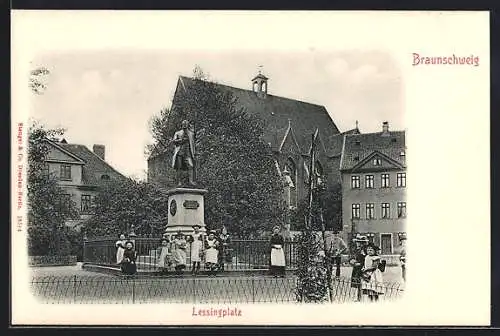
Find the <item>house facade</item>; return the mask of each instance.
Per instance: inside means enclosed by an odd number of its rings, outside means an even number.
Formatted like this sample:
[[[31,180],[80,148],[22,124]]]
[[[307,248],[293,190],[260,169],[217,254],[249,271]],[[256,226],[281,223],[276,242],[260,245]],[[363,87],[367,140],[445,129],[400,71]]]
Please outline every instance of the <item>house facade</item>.
[[[120,173],[105,161],[105,145],[93,145],[93,152],[84,145],[74,144],[68,144],[64,139],[59,142],[45,140],[49,150],[45,162],[46,175],[56,178],[63,192],[61,196],[61,201],[68,205],[70,201],[75,205],[80,215],[79,219],[67,221],[67,225],[74,227],[78,229],[84,220],[91,216],[93,207],[94,199],[98,192],[100,186],[111,180],[122,179],[126,179],[126,177]]]
[[[309,174],[308,167],[312,136],[318,128],[319,134],[317,160],[315,164],[316,168],[314,174],[324,179],[327,184],[341,183],[339,168],[344,134],[359,133],[357,128],[347,132],[341,133],[324,106],[269,94],[269,78],[259,73],[249,83],[250,90],[219,84],[214,84],[221,90],[231,92],[236,99],[237,108],[241,108],[249,114],[254,115],[265,121],[265,131],[262,139],[273,149],[276,168],[287,184],[283,194],[290,208],[295,208],[299,201],[307,197]],[[175,186],[173,178],[174,173],[170,165],[173,151],[168,149],[161,152],[154,152],[148,159],[148,181],[156,183],[165,188],[171,188]],[[183,114],[178,106],[184,95],[197,94],[196,86],[203,83],[199,80],[181,76],[178,80],[172,103],[171,114]]]
[[[340,166],[342,185],[342,203],[343,231],[347,238],[347,233],[362,233],[381,248],[381,254],[388,255],[397,253],[401,235],[405,234],[406,216],[406,154],[405,131],[389,131],[389,123],[384,121],[381,132],[361,134],[349,134],[344,137]]]

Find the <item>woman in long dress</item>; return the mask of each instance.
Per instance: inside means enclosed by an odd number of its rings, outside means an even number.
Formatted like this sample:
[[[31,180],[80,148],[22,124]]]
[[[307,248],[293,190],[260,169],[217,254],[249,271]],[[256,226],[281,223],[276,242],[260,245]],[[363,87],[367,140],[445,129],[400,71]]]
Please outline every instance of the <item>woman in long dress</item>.
[[[365,258],[364,265],[362,269],[362,276],[361,287],[364,294],[368,295],[370,301],[377,301],[380,295],[384,294],[383,285],[383,276],[382,272],[379,267],[379,265],[381,262],[380,256],[377,255],[377,251],[381,248],[373,244],[369,244],[366,249],[367,254]]]
[[[215,237],[215,231],[211,230],[209,234],[205,241],[205,268],[209,271],[209,275],[215,276],[218,269],[219,242]]]
[[[231,248],[230,243],[231,245],[231,240],[229,234],[223,230],[220,234],[218,238],[219,240],[219,245],[220,249],[219,250],[219,270],[224,271],[226,262],[227,263],[231,263],[232,261]]]
[[[271,252],[270,273],[275,277],[279,277],[277,276],[284,277],[285,275],[285,257],[283,248],[284,244],[284,239],[280,232],[280,227],[276,225],[273,229],[273,235],[271,236],[270,243]]]
[[[366,245],[368,242],[368,237],[359,235],[354,239],[356,246],[351,257],[350,262],[352,266],[351,283],[351,288],[356,288],[356,301],[359,302],[361,301],[361,296],[362,292],[361,287],[361,283],[362,269],[364,265],[366,254]]]
[[[179,231],[173,241],[173,248],[172,257],[176,272],[177,275],[181,275],[186,267],[186,263],[187,255],[186,251],[187,247],[187,242],[183,234]]]
[[[125,247],[126,239],[124,234],[121,234],[120,237],[121,238],[117,241],[116,241],[115,245],[117,249],[116,254],[116,264],[121,264],[121,262],[122,262],[125,249]]]
[[[167,273],[169,269],[171,264],[170,259],[171,254],[170,251],[169,243],[168,239],[164,238],[163,238],[161,242],[161,246],[158,248],[157,253],[158,256],[157,265],[160,271],[160,274],[165,274]]]
[[[125,245],[125,250],[123,254],[123,259],[121,263],[121,265],[122,273],[126,275],[133,275],[137,272],[136,261],[137,255],[134,246],[133,242],[129,241],[127,241]]]
[[[191,256],[192,269],[191,271],[194,276],[199,273],[201,266],[201,258],[203,251],[203,234],[204,233],[200,232],[201,226],[199,225],[193,225],[193,229],[194,231],[189,238],[188,242],[191,244],[191,249],[190,258]]]

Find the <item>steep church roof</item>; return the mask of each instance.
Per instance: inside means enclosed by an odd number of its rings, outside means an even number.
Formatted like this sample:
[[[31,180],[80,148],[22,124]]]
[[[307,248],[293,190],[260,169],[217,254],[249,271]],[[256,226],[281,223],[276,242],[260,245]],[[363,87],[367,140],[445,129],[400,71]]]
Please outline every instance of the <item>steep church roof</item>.
[[[273,149],[278,150],[288,128],[289,120],[293,129],[297,142],[303,153],[307,153],[311,135],[318,128],[323,138],[328,138],[339,133],[338,129],[325,107],[323,106],[269,94],[261,95],[253,91],[215,83],[216,86],[223,90],[231,92],[237,100],[237,104],[246,110],[249,114],[257,116],[265,121],[266,129],[264,135],[264,140],[271,145]],[[178,81],[176,93],[180,90],[188,91],[202,82],[188,77],[180,76]]]

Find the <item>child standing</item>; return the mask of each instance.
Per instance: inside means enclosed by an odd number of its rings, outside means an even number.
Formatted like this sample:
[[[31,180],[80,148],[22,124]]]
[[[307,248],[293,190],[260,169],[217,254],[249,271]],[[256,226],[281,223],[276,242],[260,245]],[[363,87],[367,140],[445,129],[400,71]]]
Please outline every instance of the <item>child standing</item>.
[[[380,257],[376,253],[381,249],[372,243],[370,243],[366,248],[366,252],[367,254],[364,261],[364,265],[362,269],[362,276],[361,287],[364,294],[368,295],[369,301],[378,301],[379,295],[384,294],[383,287],[383,276],[382,271],[378,268],[381,263]]]
[[[191,259],[192,267],[191,271],[193,275],[197,275],[199,273],[201,266],[201,256],[203,252],[203,234],[204,233],[200,232],[201,226],[196,224],[192,226],[194,231],[189,237],[188,241],[191,245],[191,251],[190,255]]]
[[[164,238],[163,238],[161,242],[161,246],[159,248],[157,252],[158,258],[157,264],[159,269],[160,269],[160,274],[165,274],[167,273],[171,263],[170,261],[170,257],[171,253],[170,252],[169,243],[168,239]]]

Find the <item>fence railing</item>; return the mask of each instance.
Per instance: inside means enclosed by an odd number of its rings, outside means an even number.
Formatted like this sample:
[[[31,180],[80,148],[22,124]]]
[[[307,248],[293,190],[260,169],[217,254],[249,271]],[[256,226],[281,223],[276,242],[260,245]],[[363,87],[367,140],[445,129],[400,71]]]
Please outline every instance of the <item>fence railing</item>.
[[[147,303],[195,303],[199,304],[208,303],[297,303],[298,299],[296,294],[297,280],[296,276],[289,276],[285,278],[259,277],[222,277],[218,278],[206,277],[186,278],[164,277],[133,277],[83,276],[58,276],[36,277],[31,280],[31,286],[34,296],[43,303],[84,303],[88,304],[97,303],[130,303],[134,304]],[[333,279],[332,303],[354,302],[357,297],[357,288],[352,287],[350,279],[346,278]],[[380,296],[380,301],[396,300],[402,296],[403,290],[399,284],[380,284],[379,288],[383,289],[384,294]]]
[[[270,248],[268,240],[250,240],[234,239],[228,246],[228,251],[220,254],[221,259],[224,263],[224,270],[245,270],[268,269],[270,262]],[[116,261],[116,239],[104,238],[91,239],[84,242],[83,262],[96,264],[106,266],[117,266]],[[136,262],[138,270],[140,271],[153,273],[159,271],[158,260],[160,253],[158,249],[161,245],[161,238],[141,238],[133,239],[138,257]],[[295,269],[297,266],[297,241],[288,241],[283,245],[287,269]],[[187,269],[189,270],[191,266],[190,254],[191,248],[189,243],[186,250],[187,258]]]

